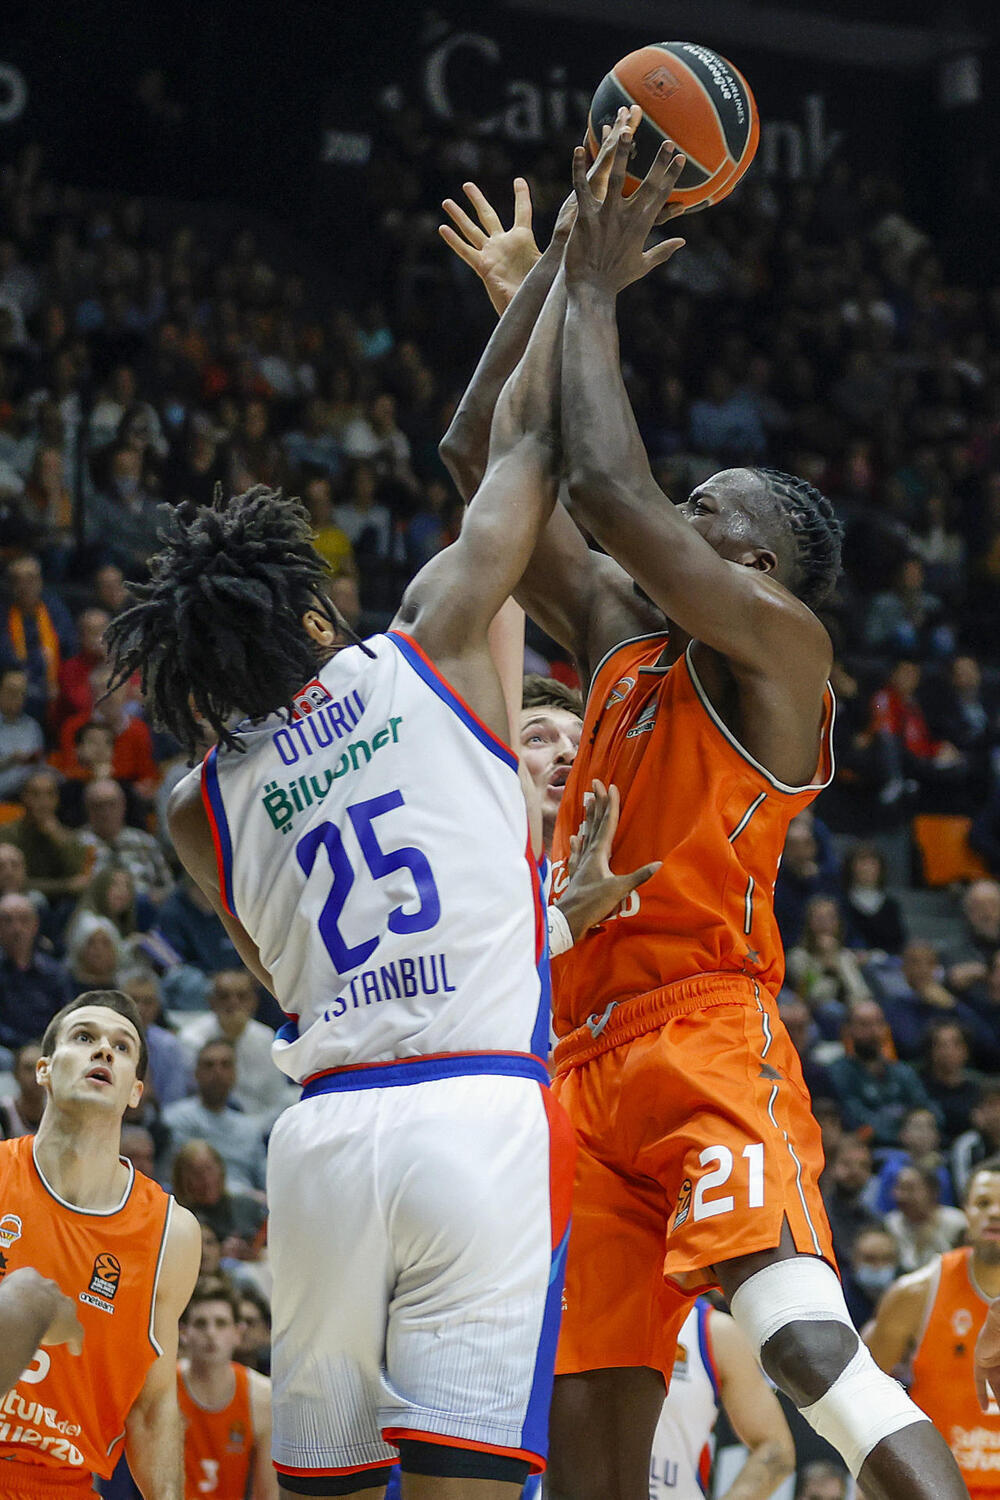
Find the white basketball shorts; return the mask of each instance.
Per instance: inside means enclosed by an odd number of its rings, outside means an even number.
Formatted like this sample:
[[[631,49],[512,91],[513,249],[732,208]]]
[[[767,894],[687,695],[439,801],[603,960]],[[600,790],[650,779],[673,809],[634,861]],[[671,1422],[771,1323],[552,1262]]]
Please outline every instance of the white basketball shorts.
[[[575,1147],[571,1124],[549,1092],[546,1071],[538,1060],[518,1054],[453,1054],[336,1071],[308,1083],[302,1101],[282,1113],[271,1135],[268,1160],[269,1246],[273,1275],[273,1456],[277,1471],[293,1476],[344,1475],[395,1460],[394,1437],[405,1437],[529,1459],[536,1473],[546,1466],[548,1410],[560,1313]]]

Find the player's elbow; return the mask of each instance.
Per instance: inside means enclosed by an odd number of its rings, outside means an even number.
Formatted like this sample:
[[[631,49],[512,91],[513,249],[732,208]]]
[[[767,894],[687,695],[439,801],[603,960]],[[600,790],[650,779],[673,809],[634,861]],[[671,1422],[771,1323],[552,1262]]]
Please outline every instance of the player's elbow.
[[[438,453],[463,499],[467,502],[475,492],[482,478],[483,468],[481,463],[476,461],[476,447],[468,422],[460,412],[456,414],[438,446]]]
[[[766,1472],[768,1481],[775,1488],[795,1471],[796,1459],[794,1443],[787,1425],[783,1434],[770,1436],[753,1449],[753,1453]]]

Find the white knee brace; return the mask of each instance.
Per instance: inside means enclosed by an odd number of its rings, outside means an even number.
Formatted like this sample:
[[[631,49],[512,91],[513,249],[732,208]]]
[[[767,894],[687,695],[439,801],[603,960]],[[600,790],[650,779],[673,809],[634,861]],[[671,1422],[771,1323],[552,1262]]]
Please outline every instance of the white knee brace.
[[[799,1410],[816,1432],[838,1450],[855,1479],[873,1448],[884,1438],[916,1422],[928,1420],[898,1383],[881,1371],[859,1338],[857,1351],[825,1395]],[[787,1324],[804,1321],[835,1321],[845,1324],[857,1338],[837,1276],[825,1262],[805,1255],[774,1263],[747,1279],[730,1300],[732,1314],[751,1344],[759,1360],[763,1346]]]

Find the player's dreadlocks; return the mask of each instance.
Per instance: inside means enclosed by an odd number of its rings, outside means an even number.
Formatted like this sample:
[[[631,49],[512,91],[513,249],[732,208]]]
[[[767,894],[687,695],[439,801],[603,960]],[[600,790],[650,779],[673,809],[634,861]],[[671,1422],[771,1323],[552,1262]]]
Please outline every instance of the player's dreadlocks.
[[[780,505],[791,526],[796,548],[796,575],[791,585],[792,592],[812,609],[828,600],[840,575],[843,529],[836,517],[831,502],[818,489],[803,479],[769,467],[757,467],[753,472],[760,476],[773,499]]]
[[[203,735],[199,715],[224,745],[242,748],[227,726],[236,714],[256,719],[291,705],[294,693],[315,675],[318,665],[317,647],[302,627],[301,618],[310,608],[325,614],[348,639],[358,640],[325,596],[326,567],[313,546],[309,515],[299,501],[260,485],[226,501],[218,484],[211,507],[185,502],[175,508],[160,536],[165,547],[150,560],[150,583],[130,585],[137,602],[112,621],[105,634],[113,664],[112,689],[139,671],[156,722],[175,736],[193,759]]]

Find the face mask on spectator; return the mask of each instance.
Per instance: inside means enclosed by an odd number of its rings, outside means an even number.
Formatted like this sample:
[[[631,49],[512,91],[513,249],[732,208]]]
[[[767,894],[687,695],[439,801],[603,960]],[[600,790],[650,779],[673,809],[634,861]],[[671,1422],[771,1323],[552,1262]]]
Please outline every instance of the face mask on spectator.
[[[896,1276],[896,1268],[890,1265],[880,1266],[862,1265],[854,1269],[854,1277],[859,1287],[871,1297],[878,1297],[891,1285]]]

